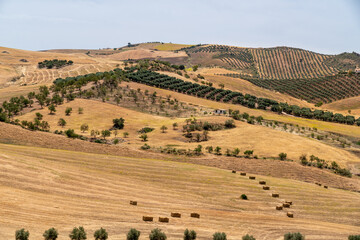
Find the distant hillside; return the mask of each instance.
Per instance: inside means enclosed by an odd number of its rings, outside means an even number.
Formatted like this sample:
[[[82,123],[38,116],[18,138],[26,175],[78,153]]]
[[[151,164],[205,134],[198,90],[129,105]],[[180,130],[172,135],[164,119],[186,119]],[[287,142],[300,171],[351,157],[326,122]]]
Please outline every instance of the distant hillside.
[[[325,64],[339,70],[344,71],[354,70],[356,67],[360,67],[360,54],[356,53],[357,52],[347,53],[345,52],[334,56],[325,60]]]

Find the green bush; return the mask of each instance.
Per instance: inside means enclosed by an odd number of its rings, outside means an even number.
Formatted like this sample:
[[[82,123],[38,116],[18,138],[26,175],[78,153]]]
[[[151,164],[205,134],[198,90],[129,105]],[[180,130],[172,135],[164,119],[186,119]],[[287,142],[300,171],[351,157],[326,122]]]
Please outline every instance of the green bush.
[[[87,239],[85,230],[84,229],[81,225],[79,228],[74,227],[74,228],[70,234],[69,235],[70,239],[73,240],[85,240]]]
[[[47,230],[46,230],[43,235],[44,239],[47,240],[56,240],[58,236],[58,233],[56,229],[55,228],[51,228]]]
[[[243,236],[242,239],[243,240],[256,240],[254,237],[247,234],[248,235]]]
[[[154,129],[155,128],[145,127],[141,129],[137,132],[142,133],[148,133],[153,131]]]
[[[29,231],[25,231],[25,229],[19,229],[21,230],[17,230],[15,233],[15,239],[18,240],[28,240],[30,233],[29,235]]]
[[[279,156],[280,160],[286,160],[287,156],[287,154],[285,153],[280,153]]]
[[[137,229],[131,228],[133,229],[130,229],[127,235],[127,240],[138,240],[140,235],[140,231],[135,230]]]
[[[141,149],[143,150],[147,150],[151,148],[148,144],[145,143],[142,147],[141,145]]]
[[[153,229],[149,235],[149,239],[152,240],[166,240],[167,238],[166,234],[161,231],[161,229],[155,228],[157,229]]]
[[[288,233],[284,235],[284,240],[305,240],[305,237],[300,233]]]
[[[220,233],[222,232],[217,232],[213,234],[213,240],[227,240],[226,234],[224,232]]]
[[[74,132],[74,129],[69,129],[65,131],[64,130],[65,135],[70,138],[77,138],[80,136]]]
[[[350,235],[349,237],[348,235],[348,240],[360,240],[360,235]]]
[[[122,118],[118,118],[120,119],[113,119],[113,128],[116,129],[122,129],[124,128],[124,124],[125,120]]]
[[[108,234],[106,230],[102,228],[99,229],[94,232],[94,236],[95,240],[107,240],[108,238]]]
[[[244,200],[248,200],[248,198],[246,194],[242,194],[240,198]]]
[[[197,235],[196,236],[196,232],[193,230],[189,231],[187,228],[184,232],[184,236],[183,239],[186,240],[195,240]]]

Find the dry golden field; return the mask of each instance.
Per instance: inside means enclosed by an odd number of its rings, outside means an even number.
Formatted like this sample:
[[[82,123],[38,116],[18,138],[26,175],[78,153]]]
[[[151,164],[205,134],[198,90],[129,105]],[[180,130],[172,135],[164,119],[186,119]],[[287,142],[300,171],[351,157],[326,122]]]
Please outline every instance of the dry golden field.
[[[160,44],[156,46],[155,45],[155,49],[162,51],[174,51],[193,46],[194,45],[182,44],[178,44],[166,43],[162,43],[164,44]]]
[[[344,239],[350,234],[358,233],[360,228],[357,220],[360,216],[360,194],[343,190],[321,188],[313,184],[284,179],[256,175],[255,181],[249,179],[225,170],[190,164],[151,159],[89,154],[77,152],[0,144],[1,173],[0,178],[1,203],[0,238],[5,240],[12,239],[15,230],[23,227],[30,230],[30,239],[40,239],[44,230],[55,226],[59,231],[59,240],[68,239],[68,234],[74,226],[84,226],[90,237],[97,228],[103,227],[107,229],[111,239],[117,240],[124,239],[127,231],[133,226],[142,232],[140,239],[146,239],[151,229],[158,227],[165,231],[170,239],[180,239],[185,228],[197,230],[198,239],[209,239],[215,231],[225,231],[229,240],[236,240],[249,232],[258,239],[282,239],[283,233],[299,231],[306,235],[306,239]],[[286,200],[294,202],[289,210],[276,211],[275,207]],[[265,180],[271,191],[264,191],[258,180]],[[154,217],[154,222],[146,223],[141,220],[144,215]],[[158,223],[157,217],[169,217],[170,223]],[[171,212],[180,212],[182,216],[179,220],[169,216]],[[200,213],[200,219],[190,218],[190,212]],[[286,217],[286,211],[291,211],[295,214],[293,219]],[[239,196],[245,192],[249,200],[240,200]],[[272,198],[270,193],[279,193],[281,198]],[[138,206],[129,205],[130,200],[138,201]]]

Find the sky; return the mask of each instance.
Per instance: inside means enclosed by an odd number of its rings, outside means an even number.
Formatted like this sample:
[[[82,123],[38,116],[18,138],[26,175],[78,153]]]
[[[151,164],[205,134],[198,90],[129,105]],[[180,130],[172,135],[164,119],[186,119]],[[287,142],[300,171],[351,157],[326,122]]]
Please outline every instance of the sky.
[[[91,49],[120,47],[132,43],[150,42],[154,41],[193,44],[221,44],[245,47],[266,47],[285,46],[301,48],[327,54],[335,54],[354,51],[360,53],[360,0],[251,0],[247,1],[237,0],[129,0],[125,1],[121,0],[0,0],[0,46],[30,50],[61,49]]]

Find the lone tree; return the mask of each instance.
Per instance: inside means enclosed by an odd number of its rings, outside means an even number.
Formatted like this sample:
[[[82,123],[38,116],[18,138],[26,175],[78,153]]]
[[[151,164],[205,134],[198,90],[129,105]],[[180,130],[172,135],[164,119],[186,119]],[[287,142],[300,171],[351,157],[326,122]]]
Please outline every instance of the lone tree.
[[[226,234],[224,232],[220,233],[222,232],[217,232],[213,234],[213,240],[227,240]]]
[[[118,118],[120,119],[113,119],[113,128],[116,129],[122,129],[124,128],[124,124],[125,120],[122,118]]]
[[[63,118],[60,118],[58,122],[58,125],[62,127],[66,126],[67,123],[66,122]]]
[[[173,130],[176,130],[178,128],[178,124],[176,123],[177,122],[173,123]]]
[[[36,115],[36,120],[37,118],[40,122],[43,118],[43,115],[41,113],[37,112]]]
[[[83,133],[84,132],[89,130],[89,128],[88,124],[85,124],[85,123],[81,125],[80,129]]]
[[[215,149],[215,154],[217,155],[221,155],[221,147],[217,146]]]
[[[80,107],[78,109],[78,114],[83,114],[83,109],[84,108]]]
[[[164,125],[161,127],[162,133],[166,133],[165,132],[168,128]]]
[[[155,228],[157,229],[153,229],[149,235],[149,239],[152,240],[166,240],[167,238],[166,234],[161,231],[161,229]]]
[[[137,230],[133,228],[132,229],[131,228],[127,234],[127,240],[138,240],[140,235],[140,231]]]
[[[184,236],[183,239],[186,240],[195,240],[197,235],[196,236],[196,232],[194,230],[190,230],[186,229],[184,232]]]
[[[106,230],[102,228],[99,229],[94,232],[94,236],[95,240],[107,240],[108,238],[108,234]]]
[[[51,115],[55,113],[56,111],[55,105],[53,104],[51,104],[48,108],[50,112]]]
[[[286,160],[287,156],[287,154],[285,153],[280,153],[279,156],[280,160]]]
[[[56,229],[55,228],[51,228],[47,230],[46,230],[43,235],[44,239],[47,240],[56,240],[58,236],[58,233]]]
[[[21,230],[17,230],[15,233],[15,239],[18,240],[28,240],[30,233],[29,235],[29,231],[25,231],[25,229],[19,229]]]
[[[284,235],[284,240],[305,240],[305,237],[300,233],[288,233]]]
[[[124,132],[123,135],[124,138],[126,138],[130,135],[129,134],[128,132]]]
[[[105,141],[105,138],[110,136],[111,134],[112,133],[108,130],[102,130],[101,133],[101,135],[104,139]]]
[[[65,111],[66,116],[70,116],[71,112],[72,112],[72,108],[71,107],[67,107]]]
[[[69,235],[70,239],[73,240],[86,240],[87,238],[86,233],[83,227],[81,226],[78,228],[74,227],[74,229],[72,231]]]
[[[144,133],[140,135],[140,138],[143,140],[141,141],[145,141],[143,142],[147,141],[148,137],[146,133]]]

